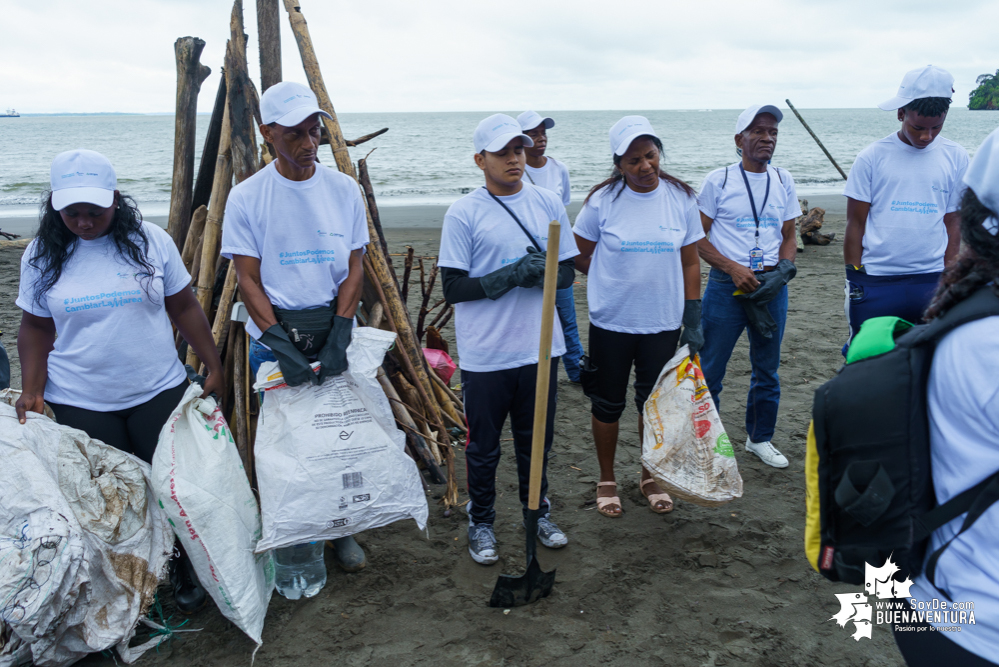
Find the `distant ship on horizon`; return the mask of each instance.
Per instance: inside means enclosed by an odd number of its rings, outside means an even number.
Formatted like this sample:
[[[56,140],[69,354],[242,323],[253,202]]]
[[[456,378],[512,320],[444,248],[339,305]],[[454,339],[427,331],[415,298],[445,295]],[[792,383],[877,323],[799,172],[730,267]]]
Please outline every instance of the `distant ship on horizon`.
[[[5,114],[0,114],[0,117],[20,117],[20,115],[15,109],[11,108],[7,109]]]

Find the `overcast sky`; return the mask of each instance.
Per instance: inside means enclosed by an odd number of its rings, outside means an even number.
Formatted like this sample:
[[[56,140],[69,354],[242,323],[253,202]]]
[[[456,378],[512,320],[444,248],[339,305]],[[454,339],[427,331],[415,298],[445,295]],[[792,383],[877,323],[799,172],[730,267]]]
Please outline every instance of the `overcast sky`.
[[[539,110],[741,108],[757,102],[791,101],[801,108],[870,107],[894,95],[905,71],[928,64],[944,67],[955,76],[955,103],[965,105],[977,75],[999,69],[999,52],[994,31],[999,22],[999,2],[990,0],[783,0],[750,4],[744,0],[650,1],[509,0],[505,2],[422,0],[301,0],[329,92],[338,112],[393,111],[450,111],[534,108]],[[175,100],[174,40],[192,34],[208,42],[201,60],[213,69],[198,103],[202,111],[210,111],[228,36],[231,3],[223,0],[0,0],[0,109],[12,106],[23,112],[173,112]],[[282,8],[282,47],[284,80],[306,81],[295,43]],[[244,0],[250,70],[259,86],[255,0]]]

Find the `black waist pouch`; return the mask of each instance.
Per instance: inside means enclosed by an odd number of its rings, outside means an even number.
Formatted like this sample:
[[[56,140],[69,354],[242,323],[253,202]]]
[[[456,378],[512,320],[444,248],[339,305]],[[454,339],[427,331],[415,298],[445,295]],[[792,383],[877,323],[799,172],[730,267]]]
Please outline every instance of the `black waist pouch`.
[[[333,318],[336,312],[336,299],[328,306],[297,310],[288,310],[275,307],[273,309],[278,322],[288,334],[295,347],[308,357],[314,357],[319,353],[332,329]]]

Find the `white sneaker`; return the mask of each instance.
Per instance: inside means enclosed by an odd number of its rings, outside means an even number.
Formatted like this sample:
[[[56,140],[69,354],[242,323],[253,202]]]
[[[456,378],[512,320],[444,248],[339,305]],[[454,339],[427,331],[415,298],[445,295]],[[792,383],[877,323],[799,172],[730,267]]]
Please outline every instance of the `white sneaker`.
[[[746,450],[755,454],[766,464],[776,468],[786,468],[789,464],[787,458],[782,454],[768,441],[758,443],[754,442],[750,439],[747,439],[746,446]]]

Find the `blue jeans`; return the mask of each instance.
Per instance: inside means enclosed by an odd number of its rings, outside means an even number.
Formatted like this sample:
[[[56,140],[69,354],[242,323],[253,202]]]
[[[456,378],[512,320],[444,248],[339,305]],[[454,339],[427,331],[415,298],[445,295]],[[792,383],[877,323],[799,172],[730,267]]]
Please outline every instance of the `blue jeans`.
[[[278,361],[271,350],[250,336],[248,353],[250,369],[253,376],[252,382],[256,382],[256,375],[262,363],[269,361]]]
[[[562,357],[564,366],[569,379],[574,382],[579,382],[580,378],[579,361],[584,352],[579,338],[576,316],[573,288],[570,284],[568,288],[556,290],[556,307],[562,326],[566,348],[566,352]]]
[[[775,430],[780,396],[780,386],[778,373],[781,341],[785,328],[788,304],[787,287],[783,288],[775,299],[768,304],[768,309],[778,326],[778,332],[770,339],[765,338],[749,324],[743,308],[733,294],[736,288],[730,276],[717,269],[711,269],[709,279],[702,301],[702,328],[705,340],[700,356],[703,372],[716,406],[720,410],[720,396],[727,365],[735,345],[744,330],[748,328],[752,372],[746,407],[746,432],[753,442],[771,441]]]

